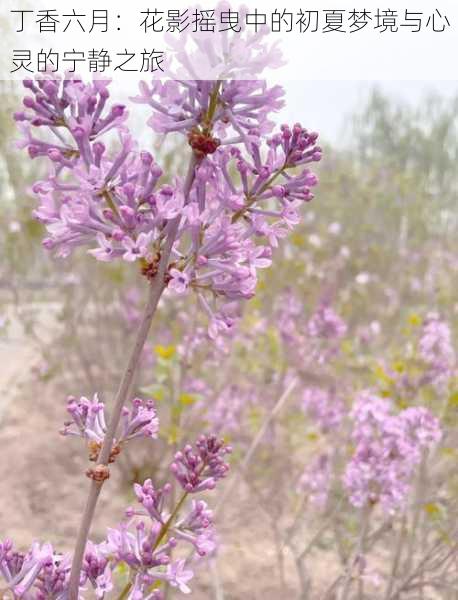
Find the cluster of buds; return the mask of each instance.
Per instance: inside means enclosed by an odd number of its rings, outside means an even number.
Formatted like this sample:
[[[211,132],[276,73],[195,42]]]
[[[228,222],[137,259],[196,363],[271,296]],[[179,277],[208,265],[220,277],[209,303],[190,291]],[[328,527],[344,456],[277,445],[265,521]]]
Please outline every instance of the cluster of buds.
[[[207,490],[214,489],[218,480],[224,478],[229,470],[229,466],[223,458],[232,451],[231,446],[226,446],[222,440],[218,440],[213,434],[209,436],[201,436],[197,441],[195,445],[195,449],[190,445],[185,446],[183,450],[177,453],[171,466],[171,470],[175,477],[182,487],[188,493],[195,493]]]
[[[91,400],[85,397],[77,398],[73,396],[68,397],[67,410],[73,419],[65,422],[61,432],[63,436],[73,435],[87,440],[90,461],[97,462],[100,451],[104,441],[107,428],[105,414],[105,406],[95,393]],[[132,408],[123,407],[120,438],[114,441],[109,458],[109,463],[114,462],[124,444],[132,439],[141,437],[154,439],[158,438],[159,422],[154,402],[150,400],[145,401],[135,397],[132,401]],[[103,465],[99,465],[94,469],[90,469],[88,474],[98,480],[102,480],[107,478],[106,470],[102,472]]]

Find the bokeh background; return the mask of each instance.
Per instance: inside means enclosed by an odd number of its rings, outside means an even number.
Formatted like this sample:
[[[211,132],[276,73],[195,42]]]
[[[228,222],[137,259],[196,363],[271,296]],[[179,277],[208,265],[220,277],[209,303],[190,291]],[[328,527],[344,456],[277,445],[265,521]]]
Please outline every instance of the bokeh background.
[[[300,483],[306,469],[339,439],[320,429],[303,408],[304,390],[314,386],[336,394],[349,411],[355,391],[370,386],[394,397],[399,407],[422,403],[443,419],[450,431],[442,453],[435,458],[428,484],[437,496],[424,496],[424,542],[452,523],[457,489],[455,438],[456,378],[438,395],[426,389],[410,394],[394,390],[390,369],[401,373],[418,367],[414,353],[423,320],[434,311],[456,332],[458,317],[458,243],[457,239],[458,85],[452,82],[345,82],[286,83],[287,108],[277,121],[297,122],[320,132],[325,156],[317,169],[320,180],[315,199],[305,210],[303,223],[276,253],[273,267],[263,274],[256,299],[247,304],[239,330],[221,345],[208,342],[193,301],[165,296],[154,324],[136,383],[137,392],[157,399],[162,424],[160,441],[136,445],[124,456],[102,496],[93,533],[95,540],[122,517],[123,509],[133,501],[131,483],[149,477],[164,481],[173,451],[201,431],[217,430],[234,444],[232,475],[210,501],[215,510],[221,545],[218,554],[196,569],[195,597],[219,600],[322,598],[330,579],[347,562],[359,518],[336,485],[330,504],[342,503],[337,516],[329,521],[329,507],[317,509]],[[67,396],[99,393],[109,406],[132,340],[145,291],[144,280],[128,265],[98,263],[82,251],[63,261],[55,259],[41,247],[42,227],[32,219],[34,200],[29,187],[42,173],[43,164],[30,160],[13,146],[17,133],[11,116],[21,102],[20,84],[2,81],[0,85],[0,430],[0,537],[10,537],[25,548],[34,539],[48,539],[63,550],[71,548],[87,489],[85,452],[77,442],[59,437]],[[182,147],[162,140],[144,126],[145,114],[139,111],[130,120],[144,146],[151,148],[167,174],[180,173]],[[347,326],[332,341],[310,339],[310,321],[325,302]],[[389,567],[389,538],[382,537],[373,568],[382,572]],[[458,598],[455,588],[420,598]],[[301,563],[301,552],[311,541],[314,545]],[[342,456],[352,450],[342,444]]]

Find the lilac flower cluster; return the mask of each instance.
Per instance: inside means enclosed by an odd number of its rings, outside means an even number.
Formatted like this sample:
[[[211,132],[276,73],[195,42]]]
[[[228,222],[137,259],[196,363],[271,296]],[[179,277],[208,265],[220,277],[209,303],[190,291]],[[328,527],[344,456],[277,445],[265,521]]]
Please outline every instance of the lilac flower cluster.
[[[142,506],[143,510],[136,510],[131,507],[125,512],[128,517],[149,515],[153,521],[168,527],[173,536],[191,544],[200,556],[204,556],[214,551],[216,547],[213,523],[213,514],[204,500],[192,500],[190,509],[185,515],[181,517],[173,524],[169,524],[170,516],[165,509],[166,503],[169,498],[172,487],[169,483],[162,488],[155,488],[149,478],[141,485],[136,483],[134,487],[137,499]]]
[[[73,396],[68,397],[67,410],[73,419],[65,423],[61,431],[62,435],[74,435],[102,444],[106,431],[105,404],[99,401],[98,395],[94,394],[92,400],[82,396],[78,399]],[[153,400],[145,401],[135,397],[132,401],[132,408],[123,407],[121,433],[118,443],[122,443],[137,437],[157,438],[159,427],[159,421]]]
[[[308,332],[310,336],[328,339],[340,339],[347,333],[347,325],[343,320],[333,309],[328,303],[322,302],[308,323]]]
[[[184,559],[172,559],[172,553],[180,541],[191,545],[199,557],[212,553],[216,546],[212,514],[203,500],[191,500],[190,506],[179,515],[180,510],[189,493],[195,493],[214,488],[217,480],[225,476],[229,468],[222,458],[231,450],[213,436],[201,436],[196,443],[196,456],[191,453],[191,446],[187,446],[178,454],[175,461],[171,466],[172,473],[182,482],[184,477],[177,475],[176,462],[186,455],[189,475],[184,486],[184,494],[175,506],[170,507],[172,486],[168,482],[161,488],[156,488],[149,478],[142,485],[134,484],[134,491],[141,508],[137,509],[130,507],[126,510],[126,520],[118,528],[109,530],[106,541],[99,545],[101,556],[109,558],[112,570],[120,561],[127,564],[131,571],[133,583],[129,598],[149,598],[154,582],[166,581],[184,593],[189,593],[188,581],[193,577],[193,572],[187,568]],[[106,567],[102,561],[99,571],[104,574]],[[152,598],[163,598],[157,590]]]
[[[239,26],[232,30],[230,28],[219,30],[210,27],[191,32],[191,28],[186,28],[176,37],[165,33],[168,48],[167,57],[165,61],[165,72],[172,80],[187,81],[197,79],[204,81],[233,79],[244,80],[258,79],[265,70],[275,69],[285,64],[278,40],[272,44],[268,28],[262,25],[253,32],[244,25],[249,9],[245,6],[240,6],[238,11],[239,15]],[[216,22],[224,23],[233,6],[224,0],[214,4],[213,16]]]
[[[335,391],[317,387],[309,387],[303,390],[302,401],[302,408],[306,414],[312,418],[323,432],[327,432],[337,428],[342,422],[345,412],[345,407],[344,403],[340,397],[336,395]]]
[[[325,365],[338,353],[340,342],[347,332],[347,323],[340,317],[327,300],[321,300],[313,314],[306,320],[303,314],[303,305],[291,290],[287,290],[280,298],[276,314],[276,318],[280,334],[285,344],[293,349],[296,360],[303,365]]]
[[[13,594],[15,598],[22,598],[38,600],[44,600],[49,597],[58,600],[66,598],[66,588],[70,571],[69,556],[56,554],[49,543],[40,545],[37,541],[33,543],[29,551],[25,553],[14,551],[11,540],[6,540],[0,543],[0,573],[5,581],[8,588]]]
[[[204,556],[211,554],[216,548],[215,534],[213,526],[213,514],[205,501],[199,500],[192,500],[192,506],[190,511],[186,516],[179,520],[172,531],[179,538],[193,545],[199,555]]]
[[[225,446],[224,442],[213,436],[202,436],[197,440],[195,449],[188,444],[182,451],[177,453],[171,466],[171,469],[175,477],[184,490],[188,493],[193,493],[200,492],[207,489],[213,489],[217,481],[225,477],[230,466],[225,462],[224,457],[231,452],[231,447]]]
[[[262,138],[239,139],[245,141],[246,157],[238,147],[222,147],[216,151],[212,160],[207,158],[196,170],[196,180],[180,231],[188,233],[191,243],[184,251],[174,248],[178,269],[172,273],[172,287],[180,293],[192,286],[198,294],[201,304],[211,321],[209,332],[212,337],[231,329],[234,320],[230,302],[250,298],[254,295],[257,282],[257,270],[266,268],[271,265],[272,250],[300,220],[298,210],[302,203],[311,199],[310,187],[317,185],[316,177],[306,169],[300,175],[290,176],[287,172],[289,168],[318,159],[320,155],[315,146],[316,136],[296,126],[293,131],[283,126],[283,132],[267,139],[267,157],[262,159]],[[228,303],[217,314],[211,309],[206,291]],[[228,174],[233,171],[238,175],[238,182]]]
[[[297,488],[298,492],[306,494],[309,501],[319,509],[324,509],[327,503],[331,484],[332,466],[331,457],[326,453],[322,453],[312,461],[312,463],[306,467],[299,480]]]
[[[385,512],[392,513],[406,502],[414,470],[419,463],[423,452],[433,447],[441,438],[441,430],[438,420],[424,407],[410,407],[394,415],[391,400],[376,396],[367,391],[359,394],[352,411],[353,427],[352,439],[355,446],[355,451],[345,470],[343,481],[351,502],[356,508],[380,503]]]
[[[157,133],[181,132],[187,135],[192,131],[196,132],[201,127],[203,116],[207,113],[215,82],[210,80],[167,81],[153,80],[151,87],[145,82],[139,83],[140,94],[132,99],[133,102],[150,106],[153,112],[147,124]],[[269,114],[274,110],[279,110],[284,106],[283,91],[279,85],[269,88],[264,80],[228,80],[222,81],[214,119],[216,132],[221,139],[236,132],[240,141],[250,135],[256,136],[256,131],[266,133],[272,129],[273,124],[269,119]]]
[[[423,383],[429,383],[441,391],[446,387],[456,368],[456,357],[452,341],[451,331],[447,323],[442,320],[436,313],[430,313],[426,318],[423,325],[421,336],[419,342],[419,353],[426,366],[426,370]]]
[[[89,459],[96,462],[103,443],[107,429],[104,403],[99,401],[98,395],[94,394],[92,400],[82,396],[78,399],[73,396],[68,397],[67,410],[73,419],[64,423],[61,434],[65,436],[69,435],[81,437],[88,441],[89,453]],[[153,400],[145,401],[134,397],[131,409],[124,407],[122,411],[121,422],[121,430],[119,438],[114,440],[113,446],[110,456],[110,462],[114,462],[115,458],[120,451],[123,444],[133,439],[142,437],[156,439],[159,431],[159,421]]]
[[[105,594],[109,592],[113,589],[113,585],[111,573],[111,567],[108,558],[102,551],[102,547],[88,540],[82,566],[82,586],[87,586],[89,583],[95,591],[97,598],[103,598]]]
[[[53,78],[43,75],[35,81],[25,80],[24,85],[32,95],[24,98],[24,104],[28,111],[14,114],[23,135],[20,146],[27,147],[30,157],[45,156],[51,162],[48,180],[35,182],[33,189],[40,203],[34,214],[37,219],[46,225],[49,236],[43,241],[46,248],[55,250],[59,256],[68,256],[75,246],[98,245],[90,251],[98,260],[109,261],[119,256],[130,262],[145,256],[161,216],[170,219],[171,204],[164,213],[165,203],[171,199],[174,205],[174,191],[168,185],[157,191],[159,209],[155,218],[148,208],[148,201],[162,172],[148,152],[136,152],[136,145],[125,124],[128,113],[125,106],[117,104],[108,107],[108,81],[95,81],[88,85],[76,77],[62,80],[57,75]],[[120,148],[114,156],[110,156],[101,138],[113,129],[118,135]],[[53,135],[49,142],[33,135],[33,128],[47,128]]]
[[[40,201],[34,216],[46,226],[48,235],[43,244],[61,256],[68,256],[76,246],[90,247],[88,252],[103,262],[121,258],[128,262],[139,261],[144,275],[154,280],[166,244],[172,242],[171,261],[165,274],[164,284],[179,295],[193,288],[210,320],[209,336],[215,338],[222,332],[230,330],[234,322],[233,302],[252,297],[255,292],[258,270],[270,266],[274,247],[300,222],[300,207],[314,197],[311,191],[318,179],[306,166],[321,159],[321,150],[316,144],[318,134],[308,131],[298,124],[291,128],[285,124],[277,134],[269,135],[272,125],[267,116],[283,107],[282,88],[269,88],[261,81],[221,81],[153,82],[152,88],[141,83],[140,94],[134,101],[148,104],[154,110],[150,125],[158,132],[180,132],[185,134],[193,156],[189,176],[184,182],[178,179],[171,185],[159,185],[162,171],[149,152],[140,151],[126,125],[127,112],[124,105],[109,105],[108,81],[83,82],[76,75],[64,77],[41,75],[36,81],[25,80],[24,85],[31,95],[24,97],[25,111],[14,114],[23,135],[20,145],[27,148],[31,157],[47,157],[50,167],[48,179],[34,183],[33,189]],[[107,134],[118,137],[118,149],[111,154],[102,140]],[[33,129],[46,130],[53,136],[45,141],[33,133]]]

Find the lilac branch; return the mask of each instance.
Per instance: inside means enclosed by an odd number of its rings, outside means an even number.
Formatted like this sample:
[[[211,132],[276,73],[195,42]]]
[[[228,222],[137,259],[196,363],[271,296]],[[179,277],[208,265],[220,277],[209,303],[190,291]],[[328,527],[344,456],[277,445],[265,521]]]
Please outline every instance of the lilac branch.
[[[142,320],[138,330],[136,340],[119,387],[115,400],[114,406],[99,457],[98,464],[95,470],[106,470],[123,407],[128,397],[130,389],[160,298],[165,288],[165,277],[173,244],[179,227],[180,215],[172,221],[164,246],[156,277],[150,286],[148,300]],[[87,541],[99,496],[105,479],[98,481],[94,479],[91,482],[89,493],[77,537],[71,571],[69,589],[69,600],[77,600],[81,567]],[[188,196],[194,180],[195,170],[198,160],[193,152],[190,162],[183,191],[186,200]]]

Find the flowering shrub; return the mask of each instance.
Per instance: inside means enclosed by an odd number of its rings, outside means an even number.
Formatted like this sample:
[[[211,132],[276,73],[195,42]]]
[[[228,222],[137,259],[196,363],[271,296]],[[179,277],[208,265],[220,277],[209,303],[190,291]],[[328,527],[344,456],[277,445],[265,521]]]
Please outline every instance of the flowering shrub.
[[[208,321],[207,338],[217,341],[221,334],[231,332],[240,311],[237,304],[255,295],[259,269],[270,267],[274,248],[300,222],[300,208],[314,197],[311,191],[318,179],[307,166],[322,159],[316,133],[307,131],[299,123],[273,133],[269,115],[283,107],[283,90],[278,86],[270,88],[263,82],[230,79],[154,82],[151,88],[142,82],[139,96],[132,100],[149,105],[154,113],[148,123],[159,133],[181,132],[189,148],[189,165],[185,178],[176,177],[169,185],[162,182],[163,171],[148,151],[140,151],[127,125],[127,106],[109,103],[109,81],[83,82],[78,76],[68,73],[63,77],[45,74],[23,82],[28,94],[23,100],[24,110],[14,114],[22,135],[19,146],[27,149],[30,159],[46,158],[48,175],[32,185],[39,204],[33,216],[46,227],[45,248],[66,259],[80,246],[98,261],[134,263],[146,282],[149,298],[108,420],[97,393],[92,399],[69,397],[67,409],[71,417],[61,432],[83,438],[87,444],[88,459],[96,464],[85,472],[92,482],[72,556],[59,554],[50,544],[34,543],[26,553],[16,552],[9,539],[1,544],[0,569],[8,589],[18,598],[79,598],[91,587],[100,599],[119,587],[118,565],[128,570],[127,580],[120,589],[120,598],[163,598],[169,585],[186,594],[193,574],[185,558],[176,557],[175,547],[188,543],[199,557],[215,551],[211,512],[203,500],[193,500],[187,508],[187,496],[214,489],[230,468],[224,458],[232,449],[213,435],[200,435],[194,447],[188,445],[176,452],[170,470],[183,493],[177,498],[170,483],[157,488],[150,478],[133,488],[142,509],[128,508],[121,526],[108,530],[105,540],[97,544],[88,540],[97,502],[111,465],[135,437],[158,438],[159,422],[154,402],[135,398],[130,409],[126,406],[156,309],[165,289],[179,296],[193,292]],[[332,315],[324,314],[314,328],[331,327]]]
[[[344,484],[350,496],[351,503],[359,508],[380,502],[385,510],[394,512],[398,505],[405,503],[414,467],[419,464],[423,450],[430,448],[440,440],[441,433],[438,421],[423,407],[411,407],[394,416],[390,414],[390,401],[363,392],[356,401],[351,415],[354,421],[352,437],[356,448],[344,474]]]

